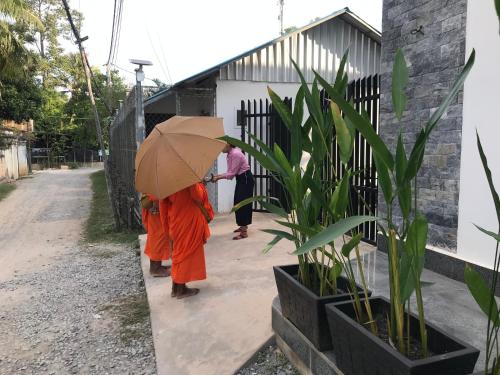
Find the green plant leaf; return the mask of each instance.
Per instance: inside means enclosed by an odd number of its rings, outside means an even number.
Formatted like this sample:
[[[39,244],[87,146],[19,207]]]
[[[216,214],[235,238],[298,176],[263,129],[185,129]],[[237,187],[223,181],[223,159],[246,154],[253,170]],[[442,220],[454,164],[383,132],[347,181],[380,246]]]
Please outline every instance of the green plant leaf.
[[[393,196],[392,184],[388,169],[388,167],[380,160],[378,155],[374,153],[373,157],[376,168],[378,178],[378,182],[383,194],[386,203],[392,202]]]
[[[495,6],[498,18],[500,19],[500,0],[495,0]]]
[[[409,299],[415,289],[415,278],[413,277],[412,270],[415,266],[414,263],[416,257],[412,254],[406,251],[401,254],[399,269],[399,273],[400,283],[399,282],[400,290],[401,302],[403,303]]]
[[[302,255],[330,243],[347,232],[366,222],[377,220],[377,217],[371,216],[354,216],[342,219],[324,229],[319,233],[315,235],[311,238],[303,245],[292,254],[296,255]]]
[[[405,179],[405,175],[407,164],[406,153],[405,151],[401,133],[399,133],[398,141],[396,151],[395,165],[396,177],[396,181],[399,204],[404,218],[408,219],[410,213],[411,207],[411,186],[410,182]]]
[[[285,177],[292,178],[293,174],[293,169],[283,151],[280,146],[276,143],[274,145],[274,155],[275,159],[285,173]]]
[[[274,108],[278,113],[286,127],[290,130],[292,129],[292,114],[289,108],[277,94],[268,86],[267,89],[272,102]]]
[[[262,232],[270,234],[277,236],[279,236],[290,241],[294,241],[298,239],[290,233],[283,231],[271,229],[263,229]]]
[[[334,218],[337,220],[341,218],[345,215],[349,201],[349,181],[351,177],[350,171],[347,171],[342,178],[340,182],[336,187],[331,197],[330,207],[332,212],[334,213]]]
[[[302,156],[302,125],[304,114],[304,92],[301,86],[297,93],[295,98],[294,109],[292,117],[291,141],[291,164],[295,166],[299,164],[301,160]]]
[[[280,236],[276,236],[275,238],[266,245],[262,251],[264,254],[269,252],[277,243],[283,239],[284,238]]]
[[[464,82],[473,66],[475,61],[475,50],[473,49],[470,55],[466,64],[455,81],[450,91],[445,99],[438,108],[433,114],[427,125],[426,130],[427,133],[430,133],[442,116],[463,86]]]
[[[355,235],[349,240],[349,241],[342,246],[341,252],[344,257],[349,258],[350,254],[351,251],[357,246],[358,246],[363,236],[363,233],[359,233]]]
[[[419,213],[417,213],[412,223],[410,224],[405,244],[407,251],[415,255],[417,259],[416,267],[417,275],[420,275],[422,272],[424,264],[424,259],[425,251],[427,243],[428,231],[428,224],[427,220],[425,216]]]
[[[404,182],[405,178],[405,173],[407,165],[407,158],[402,138],[401,132],[398,137],[397,147],[396,148],[395,163],[396,181],[398,186]]]
[[[500,227],[500,200],[497,192],[494,185],[490,168],[489,169],[488,161],[484,153],[480,139],[478,133],[476,132],[477,141],[477,145],[480,156],[484,171],[486,175],[490,191],[495,207],[498,222]]]
[[[472,295],[481,309],[489,320],[497,326],[499,326],[498,311],[497,303],[491,291],[486,282],[480,274],[468,264],[466,264],[464,275],[465,281]]]
[[[343,268],[341,263],[339,262],[335,262],[334,266],[330,268],[330,272],[329,279],[332,280],[332,281],[337,279],[342,274]]]
[[[260,201],[261,206],[266,210],[270,212],[283,218],[287,218],[288,216],[287,212],[281,207],[265,201]]]
[[[278,220],[276,220],[277,223],[281,225],[297,231],[307,236],[313,236],[318,233],[315,229],[310,227],[284,221]]]
[[[325,199],[325,195],[321,187],[320,181],[315,180],[315,179],[308,174],[303,174],[302,178],[306,186],[311,192],[314,198],[315,199],[320,202],[321,206],[327,208],[327,203]]]
[[[415,288],[416,282],[416,278],[420,279],[424,266],[424,260],[428,231],[428,223],[426,218],[422,214],[417,213],[414,219],[408,228],[408,232],[406,240],[404,244],[404,251],[401,257],[400,268],[400,284],[402,301],[406,301],[409,299]]]
[[[499,242],[500,242],[500,234],[495,233],[491,231],[485,229],[475,224],[472,225],[474,225],[481,231],[494,239]]]
[[[330,106],[336,133],[336,140],[339,147],[340,153],[340,157],[343,164],[348,164],[349,160],[351,159],[354,148],[354,132],[351,132],[351,129],[347,125],[340,113],[338,106],[331,100]]]
[[[254,196],[244,200],[233,206],[231,213],[232,213],[238,210],[242,207],[252,203],[255,202],[264,202],[269,200],[273,200],[279,202],[277,198],[265,196]]]
[[[392,171],[394,167],[394,160],[392,155],[383,141],[373,128],[372,124],[368,120],[358,113],[354,107],[344,99],[344,93],[341,94],[336,92],[331,85],[316,72],[314,72],[319,82],[325,89],[330,97],[340,108],[372,147],[374,153],[378,155],[380,162],[386,165],[388,169]]]
[[[424,156],[425,150],[426,142],[429,136],[422,128],[416,140],[409,157],[405,173],[404,180],[411,181],[417,174],[422,164]]]
[[[349,49],[346,49],[339,66],[336,77],[335,82],[333,87],[336,91],[340,93],[344,93],[347,89],[347,85],[348,79],[347,73],[345,73],[345,68],[347,61],[349,53]]]
[[[407,99],[405,92],[405,89],[408,82],[408,70],[404,55],[401,49],[398,49],[396,53],[395,58],[392,75],[392,96],[393,108],[397,118],[401,120],[404,111],[406,107]]]
[[[303,89],[305,99],[308,109],[310,116],[312,116],[314,120],[311,124],[314,132],[314,128],[316,128],[316,135],[319,136],[322,145],[321,149],[328,147],[322,131],[323,127],[323,113],[320,102],[320,98],[316,80],[313,83],[313,88],[315,95],[309,90],[307,83],[300,69],[293,59],[291,61],[298,74],[301,81],[301,85]],[[313,139],[313,144],[315,143]]]

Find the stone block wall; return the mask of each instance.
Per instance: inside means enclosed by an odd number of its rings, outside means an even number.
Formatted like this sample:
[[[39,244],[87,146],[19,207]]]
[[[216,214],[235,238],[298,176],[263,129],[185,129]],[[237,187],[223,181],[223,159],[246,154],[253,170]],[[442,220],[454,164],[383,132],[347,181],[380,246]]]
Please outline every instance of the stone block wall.
[[[466,0],[384,0],[383,9],[381,74],[380,135],[394,150],[400,129],[403,133],[407,154],[409,154],[417,134],[435,110],[446,96],[457,75],[465,63]],[[427,146],[423,165],[418,178],[418,205],[429,221],[429,244],[455,252],[457,233],[462,119],[462,93],[451,106],[432,134]],[[400,123],[393,114],[391,92],[391,73],[395,53],[398,48],[402,48],[408,65],[410,78],[407,90],[408,102],[403,118]],[[379,209],[381,214],[387,211],[379,194]]]

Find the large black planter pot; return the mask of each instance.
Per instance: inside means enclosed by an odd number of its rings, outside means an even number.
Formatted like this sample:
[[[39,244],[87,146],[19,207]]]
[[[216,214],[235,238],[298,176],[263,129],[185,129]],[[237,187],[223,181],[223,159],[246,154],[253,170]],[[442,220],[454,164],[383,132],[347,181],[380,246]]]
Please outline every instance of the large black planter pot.
[[[311,342],[318,350],[322,351],[331,350],[332,346],[332,341],[326,316],[325,305],[329,303],[350,300],[350,293],[320,297],[297,281],[299,265],[289,265],[287,266],[273,266],[283,316],[292,322]],[[339,289],[347,290],[348,283],[347,279],[340,277],[337,281]],[[363,290],[358,286],[360,292]]]
[[[479,354],[479,350],[453,337],[431,324],[426,322],[429,350],[437,354],[427,358],[418,360],[410,360],[381,339],[372,334],[369,330],[360,325],[355,319],[354,309],[350,301],[326,305],[326,309],[331,333],[335,338],[334,352],[340,369],[346,375],[466,375],[472,373]],[[387,299],[379,297],[370,298],[373,315],[390,313],[390,303]],[[411,326],[411,334],[418,339],[418,317],[414,314],[410,314]]]

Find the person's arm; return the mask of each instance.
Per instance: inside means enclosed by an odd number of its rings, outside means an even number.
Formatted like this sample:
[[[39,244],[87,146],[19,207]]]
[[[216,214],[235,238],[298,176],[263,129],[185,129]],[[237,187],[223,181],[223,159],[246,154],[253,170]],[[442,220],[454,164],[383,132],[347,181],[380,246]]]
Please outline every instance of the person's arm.
[[[213,182],[217,182],[218,180],[223,179],[231,180],[236,176],[238,171],[239,171],[241,164],[241,159],[236,153],[232,155],[231,154],[228,158],[228,167],[227,172],[213,177]]]

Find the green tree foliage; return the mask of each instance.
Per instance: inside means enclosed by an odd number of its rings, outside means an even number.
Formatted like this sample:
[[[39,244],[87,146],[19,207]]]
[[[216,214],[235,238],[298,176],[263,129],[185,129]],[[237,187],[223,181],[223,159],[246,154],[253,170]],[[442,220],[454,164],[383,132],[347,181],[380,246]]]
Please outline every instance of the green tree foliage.
[[[44,29],[41,22],[34,14],[26,1],[22,0],[2,0],[0,3],[0,84],[3,77],[17,75],[21,73],[30,55],[25,46],[25,29],[30,26],[40,30]]]
[[[35,120],[35,144],[41,147],[51,148],[54,155],[65,155],[74,147],[84,149],[97,149],[97,144],[95,129],[95,122],[90,104],[84,73],[79,53],[65,51],[61,44],[62,40],[72,40],[72,35],[61,0],[0,0],[0,126],[3,119],[13,120],[20,122],[31,119]],[[111,122],[111,117],[125,97],[126,89],[124,82],[115,70],[109,79],[96,68],[93,68],[93,86],[97,99],[97,104],[107,142],[107,128]],[[83,17],[77,12],[72,13],[77,26],[80,27]],[[11,66],[18,70],[17,74],[12,74]],[[7,47],[6,40],[11,41],[12,46]],[[4,29],[11,33],[7,39]],[[7,61],[4,67],[2,72],[2,61]]]
[[[40,108],[42,101],[42,91],[36,79],[30,75],[19,79],[5,79],[2,83],[2,97],[0,100],[0,119],[8,119],[13,120],[19,123],[26,121],[30,119],[35,119],[41,117]]]

